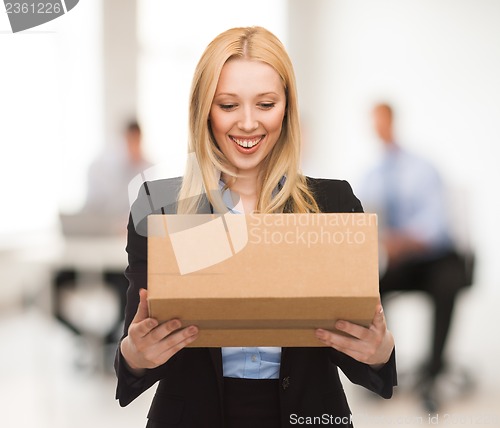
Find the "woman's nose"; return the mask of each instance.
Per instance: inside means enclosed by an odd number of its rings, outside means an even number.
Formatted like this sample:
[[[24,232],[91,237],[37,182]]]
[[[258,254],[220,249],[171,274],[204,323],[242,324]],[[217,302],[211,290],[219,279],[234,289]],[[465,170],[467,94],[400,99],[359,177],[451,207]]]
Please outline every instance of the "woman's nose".
[[[246,108],[242,110],[242,115],[238,123],[238,126],[242,131],[249,132],[253,131],[259,127],[258,122],[251,108]]]

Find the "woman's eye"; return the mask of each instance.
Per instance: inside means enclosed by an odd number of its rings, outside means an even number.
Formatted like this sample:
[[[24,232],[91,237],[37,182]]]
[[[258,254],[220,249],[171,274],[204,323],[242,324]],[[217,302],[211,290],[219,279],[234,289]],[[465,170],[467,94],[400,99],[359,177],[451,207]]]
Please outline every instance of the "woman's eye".
[[[238,105],[234,104],[220,104],[219,106],[222,110],[226,111],[230,111],[234,109]]]
[[[260,108],[265,109],[270,109],[274,107],[275,105],[275,103],[274,102],[271,102],[267,103],[260,103],[259,106]]]

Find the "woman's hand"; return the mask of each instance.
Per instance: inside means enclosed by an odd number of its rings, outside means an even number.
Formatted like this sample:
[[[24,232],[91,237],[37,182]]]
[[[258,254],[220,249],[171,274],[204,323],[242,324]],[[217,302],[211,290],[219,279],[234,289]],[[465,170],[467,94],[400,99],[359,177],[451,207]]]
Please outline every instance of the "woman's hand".
[[[175,319],[159,324],[157,320],[149,317],[147,301],[147,290],[141,288],[140,293],[140,302],[134,318],[128,329],[128,335],[122,341],[120,345],[121,352],[132,373],[138,376],[144,375],[145,369],[158,367],[167,361],[180,350],[187,346],[197,338],[198,330],[197,326],[191,326],[181,329],[182,326],[180,320]]]
[[[368,328],[345,321],[337,321],[335,326],[338,330],[349,334],[351,337],[328,331],[321,329],[316,329],[316,336],[322,343],[348,355],[356,360],[369,365],[375,368],[379,368],[389,361],[394,346],[394,339],[391,332],[387,328],[382,306],[380,301],[371,324]]]

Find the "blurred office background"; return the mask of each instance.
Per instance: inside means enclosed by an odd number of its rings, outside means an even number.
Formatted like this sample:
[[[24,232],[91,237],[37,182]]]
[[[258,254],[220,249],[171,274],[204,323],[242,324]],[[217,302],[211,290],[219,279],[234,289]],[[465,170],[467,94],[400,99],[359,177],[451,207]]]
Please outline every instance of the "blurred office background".
[[[449,383],[439,415],[441,424],[500,426],[500,369],[497,364],[500,348],[496,327],[500,324],[500,265],[497,261],[500,211],[498,158],[500,139],[500,5],[496,0],[214,0],[162,1],[158,0],[82,0],[73,10],[56,21],[13,35],[6,14],[0,14],[0,178],[1,203],[0,242],[0,425],[8,427],[143,427],[153,390],[122,410],[114,399],[115,381],[99,339],[119,315],[116,295],[90,274],[67,300],[66,315],[78,322],[85,333],[83,342],[53,317],[53,275],[70,251],[61,230],[59,213],[77,213],[85,202],[87,171],[93,159],[107,147],[118,144],[124,122],[135,115],[143,127],[144,150],[151,161],[167,165],[167,175],[181,175],[185,157],[189,85],[197,61],[208,42],[225,28],[243,25],[262,25],[274,32],[285,43],[296,68],[305,141],[303,171],[310,176],[348,179],[354,187],[378,151],[369,113],[375,101],[386,100],[396,106],[399,141],[406,147],[430,159],[466,200],[456,213],[476,255],[475,283],[460,294],[447,352],[454,365],[473,380],[464,390]],[[398,362],[404,373],[413,371],[427,352],[431,310],[424,296],[410,293],[390,302],[386,310],[398,345]],[[376,417],[398,418],[399,425],[418,426],[428,423],[428,414],[411,390],[402,386],[392,401],[378,401],[345,382],[354,414],[361,415],[356,427],[372,427]],[[111,243],[96,239],[75,253],[83,270],[107,265],[126,266],[124,233]]]

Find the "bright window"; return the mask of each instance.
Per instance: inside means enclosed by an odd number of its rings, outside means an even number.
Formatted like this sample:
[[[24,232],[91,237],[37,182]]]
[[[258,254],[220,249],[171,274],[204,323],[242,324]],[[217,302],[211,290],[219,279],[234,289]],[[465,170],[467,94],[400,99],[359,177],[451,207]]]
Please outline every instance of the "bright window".
[[[57,214],[60,208],[77,209],[83,201],[85,190],[85,174],[89,163],[99,148],[102,139],[100,85],[100,35],[99,30],[100,6],[98,0],[81,1],[74,10],[55,20],[33,29],[12,34],[6,13],[0,13],[0,54],[1,58],[0,77],[0,177],[1,207],[0,238],[6,238],[24,232],[38,231],[57,225]]]

